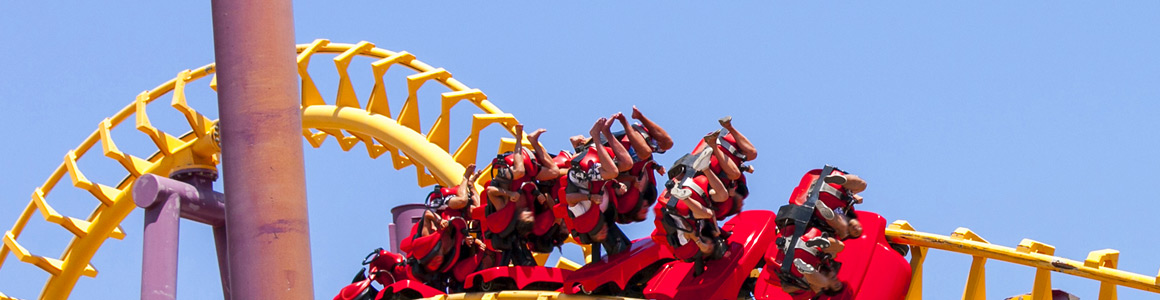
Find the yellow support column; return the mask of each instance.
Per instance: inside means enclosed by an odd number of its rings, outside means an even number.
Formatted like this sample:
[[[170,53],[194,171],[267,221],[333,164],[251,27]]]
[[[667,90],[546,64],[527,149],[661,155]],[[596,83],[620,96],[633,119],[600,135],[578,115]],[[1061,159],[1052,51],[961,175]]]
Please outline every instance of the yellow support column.
[[[906,300],[922,300],[922,289],[923,265],[928,248],[911,245],[910,248],[912,275],[907,295]],[[906,220],[898,220],[889,225],[890,229],[895,230],[916,231]]]
[[[1049,300],[1052,298],[1051,277],[1051,270],[1041,268],[1037,268],[1035,279],[1031,295],[1031,300]],[[1029,239],[1023,239],[1015,250],[1020,253],[1035,254],[1039,254],[1053,257],[1055,249],[1053,246]]]
[[[1118,262],[1119,251],[1112,249],[1102,249],[1104,250],[1091,251],[1083,264],[1088,267],[1100,269],[1113,269],[1117,268]],[[1117,293],[1117,287],[1114,283],[1106,282],[1101,282],[1099,296],[1098,300],[1116,300],[1118,296]]]
[[[972,264],[966,285],[964,289],[963,300],[982,300],[986,299],[985,284],[985,268],[986,258],[979,256],[973,256]],[[988,244],[990,243],[967,228],[960,227],[954,231],[951,236],[952,238]]]
[[[550,256],[550,253],[545,253],[533,252],[533,257],[537,264],[537,265],[542,266],[546,266],[546,263]]]

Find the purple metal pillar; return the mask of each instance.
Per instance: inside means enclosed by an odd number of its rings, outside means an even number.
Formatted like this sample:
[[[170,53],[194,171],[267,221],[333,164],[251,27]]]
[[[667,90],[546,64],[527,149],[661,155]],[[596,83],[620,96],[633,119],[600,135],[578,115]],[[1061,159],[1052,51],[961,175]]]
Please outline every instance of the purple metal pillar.
[[[302,143],[302,125],[294,39],[292,2],[287,0],[245,1],[211,0],[218,86],[218,100],[221,129],[224,185],[228,203],[226,218],[230,288],[235,299],[314,299]]]
[[[221,282],[223,293],[223,300],[231,300],[230,280],[228,258],[228,250],[226,230],[224,225],[222,226],[213,226],[213,232]]]
[[[212,226],[222,289],[223,289],[223,300],[232,300],[229,282],[228,250],[225,226],[225,198],[223,194],[212,190],[212,184],[218,177],[216,172],[202,169],[188,169],[177,171],[171,174],[171,178],[187,183],[196,188],[200,196],[199,201],[181,201],[181,217]]]
[[[414,224],[419,222],[423,215],[426,206],[422,204],[404,204],[392,208],[391,211],[393,218],[393,223],[388,225],[391,252],[395,253],[406,254],[399,250],[399,244],[402,239],[409,235]]]
[[[175,299],[177,278],[179,231],[180,218],[186,218],[220,228],[224,223],[224,205],[221,194],[212,191],[212,183],[216,175],[212,170],[202,170],[198,169],[173,176],[186,182],[182,182],[149,174],[141,176],[135,183],[132,191],[135,203],[145,209],[142,267],[141,299]],[[229,300],[229,291],[224,289],[225,296]]]
[[[137,180],[133,190],[133,198],[138,206],[145,208],[145,215],[143,235],[143,244],[141,290],[141,299],[176,299],[176,291],[178,259],[178,239],[180,215],[180,198],[196,198],[197,190],[191,187],[174,189],[168,188],[157,182],[161,178],[152,174],[146,174]]]

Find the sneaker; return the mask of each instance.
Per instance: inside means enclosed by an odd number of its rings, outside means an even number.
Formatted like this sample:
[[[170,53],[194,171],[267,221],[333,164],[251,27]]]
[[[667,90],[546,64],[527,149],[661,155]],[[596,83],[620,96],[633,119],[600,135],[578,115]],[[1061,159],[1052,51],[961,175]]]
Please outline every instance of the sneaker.
[[[842,175],[829,175],[824,178],[824,182],[832,184],[836,184],[841,185],[845,184],[847,181],[846,177]]]

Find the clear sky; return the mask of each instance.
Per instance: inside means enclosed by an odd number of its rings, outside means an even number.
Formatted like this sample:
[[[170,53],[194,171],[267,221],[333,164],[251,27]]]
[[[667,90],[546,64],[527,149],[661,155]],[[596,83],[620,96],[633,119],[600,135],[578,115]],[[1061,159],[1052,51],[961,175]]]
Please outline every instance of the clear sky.
[[[829,163],[864,176],[870,183],[863,209],[880,213],[890,220],[905,219],[922,231],[949,235],[956,227],[968,227],[991,242],[1013,247],[1026,237],[1056,246],[1056,255],[1082,261],[1089,251],[1110,248],[1121,250],[1120,269],[1152,276],[1160,267],[1152,219],[1160,207],[1151,170],[1160,169],[1157,155],[1160,105],[1160,3],[1151,0],[1101,3],[1065,1],[865,4],[789,4],[748,1],[709,4],[688,2],[486,3],[343,1],[322,3],[304,1],[295,4],[296,38],[302,44],[320,37],[347,44],[365,40],[392,51],[407,50],[428,64],[446,69],[531,128],[549,128],[543,139],[548,149],[565,149],[567,136],[585,132],[595,119],[639,106],[676,137],[676,150],[658,159],[668,165],[705,133],[716,129],[716,119],[729,114],[760,150],[747,209],[774,209],[784,203],[803,171]],[[155,87],[180,72],[214,61],[209,1],[118,3],[0,1],[0,125],[6,132],[0,151],[0,223],[6,230],[69,149],[77,146],[104,119],[130,103],[139,92]],[[353,276],[366,252],[387,245],[386,230],[391,206],[419,201],[429,189],[416,187],[412,168],[394,172],[387,157],[371,160],[360,148],[343,153],[332,138],[322,148],[305,151],[316,298],[329,299]],[[80,279],[72,295],[78,299],[126,299],[139,297],[142,213],[138,209],[124,220],[125,241],[108,240],[92,260],[100,276]],[[209,227],[187,221],[182,226],[179,298],[218,299],[221,293]],[[933,250],[926,262],[925,296],[930,299],[960,298],[971,258]],[[1000,262],[987,264],[989,300],[1029,292],[1035,270]],[[48,274],[9,256],[0,275],[0,292],[30,299],[38,294]],[[36,254],[58,257],[70,234],[36,216],[19,240]],[[63,180],[48,201],[64,214],[83,218],[99,203]],[[94,151],[80,163],[90,178],[112,185],[125,173]],[[1099,286],[1095,281],[1055,273],[1054,286],[1094,300]],[[141,157],[149,154],[146,137],[127,126],[117,132],[119,146]],[[191,90],[190,104],[216,119],[216,101],[202,80]],[[351,69],[362,100],[370,91],[369,60],[356,60],[362,69]],[[176,113],[155,105],[154,123],[183,133]],[[453,141],[463,138],[470,110],[458,108]],[[481,150],[494,151],[500,130],[488,129]],[[1151,294],[1120,287],[1121,299],[1156,298]],[[394,80],[392,106],[401,107],[404,82]],[[644,237],[652,223],[628,227],[630,237]],[[423,91],[429,108],[443,88],[431,86]],[[334,73],[329,61],[314,59],[311,70]],[[324,89],[335,86],[333,75],[316,75]],[[422,128],[430,127],[433,109],[426,109]]]

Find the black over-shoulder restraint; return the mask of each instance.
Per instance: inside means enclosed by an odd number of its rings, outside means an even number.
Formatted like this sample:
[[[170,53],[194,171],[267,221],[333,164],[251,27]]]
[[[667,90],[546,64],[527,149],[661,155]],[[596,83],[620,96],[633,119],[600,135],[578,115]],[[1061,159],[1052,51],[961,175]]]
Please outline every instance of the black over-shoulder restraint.
[[[800,279],[793,276],[790,268],[793,264],[795,252],[795,247],[807,228],[814,214],[815,205],[819,198],[822,186],[825,185],[824,180],[825,176],[830,175],[835,168],[826,164],[822,171],[811,187],[809,193],[807,200],[801,205],[788,204],[780,207],[774,222],[779,225],[795,225],[795,230],[788,244],[790,246],[780,250],[785,252],[781,267],[777,274],[782,283],[786,282],[799,283]]]

